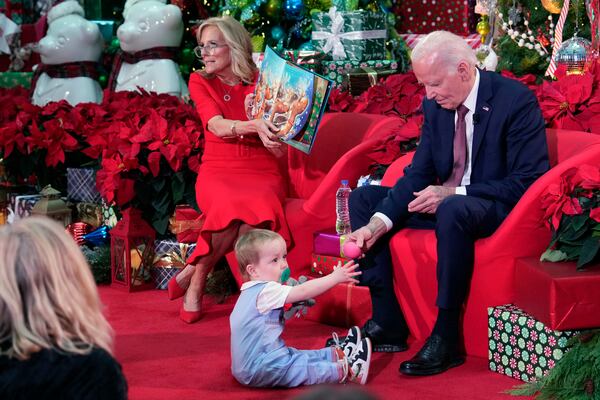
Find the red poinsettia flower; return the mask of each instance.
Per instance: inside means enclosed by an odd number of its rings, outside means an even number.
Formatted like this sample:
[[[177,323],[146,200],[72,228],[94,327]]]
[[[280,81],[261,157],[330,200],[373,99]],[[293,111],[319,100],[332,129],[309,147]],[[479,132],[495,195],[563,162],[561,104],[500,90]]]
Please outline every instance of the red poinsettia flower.
[[[512,72],[507,70],[504,70],[500,72],[502,76],[516,80],[524,84],[528,87],[535,93],[538,87],[538,86],[536,82],[537,81],[537,77],[535,75],[531,74],[526,74],[520,77],[518,77],[513,73]]]
[[[32,123],[30,131],[31,135],[25,139],[30,149],[30,153],[34,149],[46,149],[46,153],[45,162],[48,167],[55,167],[60,163],[64,163],[65,159],[65,151],[75,151],[79,146],[78,141],[63,128],[62,120],[58,119],[53,119],[43,123],[43,130],[39,129],[37,122]]]
[[[600,223],[600,207],[598,207],[590,210],[590,218],[599,223]]]
[[[360,95],[355,104],[354,112],[363,112],[388,115],[399,115],[406,119],[419,112],[423,97],[425,95],[423,87],[419,85],[414,73],[410,72],[405,74],[396,74],[388,77],[377,85],[370,87],[367,91]]]
[[[344,112],[350,110],[354,103],[354,99],[351,94],[347,91],[343,91],[338,88],[333,88],[330,93],[328,102],[329,110],[333,112]]]
[[[579,130],[588,130],[589,116],[580,114],[589,106],[598,103],[599,99],[595,98],[599,95],[594,92],[594,76],[588,73],[583,75],[571,75],[563,77],[560,80],[553,82],[544,81],[539,89],[537,93],[539,102],[548,127]]]
[[[560,182],[551,184],[547,187],[541,197],[542,209],[545,209],[544,221],[552,226],[556,231],[559,227],[563,214],[572,215],[577,215],[582,213],[582,208],[577,198],[571,198],[575,186],[572,178],[577,174],[577,168],[570,168],[561,175]]]
[[[137,169],[138,165],[137,159],[123,159],[119,154],[115,154],[111,157],[107,157],[103,156],[101,163],[101,169],[97,172],[96,179],[96,184],[97,188],[101,194],[107,201],[110,205],[118,199],[118,205],[122,205],[129,201],[133,198],[132,187],[129,186],[132,181],[123,177],[121,173]],[[119,191],[125,192],[118,195]]]

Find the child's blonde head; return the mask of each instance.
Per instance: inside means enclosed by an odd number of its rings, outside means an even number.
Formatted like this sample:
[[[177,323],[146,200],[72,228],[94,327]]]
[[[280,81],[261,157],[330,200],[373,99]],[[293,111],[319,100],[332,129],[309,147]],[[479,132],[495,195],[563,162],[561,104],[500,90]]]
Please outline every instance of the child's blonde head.
[[[86,354],[95,346],[112,352],[112,330],[103,315],[97,289],[87,262],[73,239],[66,233],[64,228],[48,218],[32,217],[17,221],[14,225],[0,226],[0,322],[0,343],[9,343],[2,352],[10,357],[25,359],[41,349],[56,349],[71,353]]]
[[[260,256],[260,248],[266,243],[277,240],[284,240],[278,233],[264,229],[252,229],[239,237],[235,245],[235,253],[239,266],[241,274],[247,280],[249,277],[247,270],[248,265],[258,263]]]

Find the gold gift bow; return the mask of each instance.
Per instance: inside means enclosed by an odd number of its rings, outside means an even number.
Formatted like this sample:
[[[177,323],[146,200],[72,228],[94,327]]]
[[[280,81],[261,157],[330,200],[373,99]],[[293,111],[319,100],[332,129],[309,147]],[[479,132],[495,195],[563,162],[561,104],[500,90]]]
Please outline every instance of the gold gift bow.
[[[186,264],[186,261],[190,245],[185,243],[179,243],[179,252],[176,250],[172,250],[154,258],[153,267],[164,268],[185,268]]]

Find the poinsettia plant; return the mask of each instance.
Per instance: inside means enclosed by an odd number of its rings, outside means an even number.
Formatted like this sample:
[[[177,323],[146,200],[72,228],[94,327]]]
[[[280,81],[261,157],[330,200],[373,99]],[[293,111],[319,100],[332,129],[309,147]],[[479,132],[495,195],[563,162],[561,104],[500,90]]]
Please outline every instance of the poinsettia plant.
[[[546,224],[551,228],[553,236],[548,248],[541,256],[542,261],[556,261],[577,260],[577,269],[581,269],[596,260],[600,249],[600,167],[593,165],[583,165],[579,167],[570,168],[562,174],[559,182],[549,185],[542,195],[542,208],[546,211],[544,217]]]
[[[595,62],[588,71],[581,75],[567,75],[563,66],[556,71],[557,81],[543,81],[536,91],[539,103],[548,127],[586,131],[594,133],[600,133],[600,119],[598,115],[600,111],[600,66]]]
[[[66,188],[65,171],[66,166],[77,166],[92,160],[79,152],[86,146],[80,133],[84,130],[84,121],[78,117],[78,112],[65,101],[58,102],[42,107],[31,104],[28,92],[22,88],[0,90],[0,102],[3,106],[0,112],[0,152],[2,156],[2,162],[6,169],[9,177],[17,183],[38,183],[41,187],[50,184],[57,188]]]
[[[5,106],[0,111],[0,154],[8,175],[13,181],[33,183],[43,186],[49,183],[64,193],[66,189],[66,168],[88,166],[99,168],[97,172],[97,187],[105,200],[122,208],[133,206],[141,209],[145,217],[161,235],[165,233],[176,204],[183,203],[195,205],[195,180],[203,145],[202,125],[194,108],[167,94],[120,92],[110,95],[102,104],[81,103],[73,107],[65,101],[50,103],[43,107],[32,105],[27,91],[23,89],[0,90],[0,101]]]
[[[153,226],[159,234],[164,234],[168,226],[168,220],[174,210],[176,204],[184,203],[195,205],[195,181],[203,145],[202,125],[194,108],[171,95],[142,92],[118,92],[111,95],[110,100],[104,107],[105,114],[99,116],[95,126],[83,134],[89,146],[84,152],[91,156],[101,158],[100,168],[97,174],[97,187],[104,198],[110,203],[115,203],[122,208],[129,206],[140,208],[143,212],[145,217]]]

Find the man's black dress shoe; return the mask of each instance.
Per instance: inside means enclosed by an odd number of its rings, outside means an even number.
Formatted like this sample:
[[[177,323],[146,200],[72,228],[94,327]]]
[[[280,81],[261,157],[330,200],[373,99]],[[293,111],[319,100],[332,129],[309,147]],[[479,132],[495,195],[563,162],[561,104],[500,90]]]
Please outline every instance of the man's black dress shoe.
[[[393,335],[386,332],[376,323],[372,320],[368,320],[361,329],[361,336],[370,338],[372,345],[373,352],[402,352],[407,350],[408,348],[406,341],[408,334],[402,335]],[[336,344],[332,337],[326,341],[326,348]],[[346,338],[340,336],[339,341],[341,342]]]
[[[427,340],[425,344],[417,354],[411,359],[401,363],[399,370],[402,374],[420,376],[432,375],[440,373],[457,366],[463,364],[465,360],[463,356],[459,354],[457,345],[452,345],[444,340],[440,335],[431,335]]]

